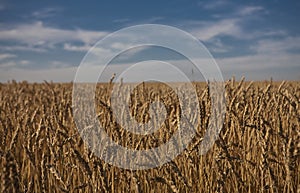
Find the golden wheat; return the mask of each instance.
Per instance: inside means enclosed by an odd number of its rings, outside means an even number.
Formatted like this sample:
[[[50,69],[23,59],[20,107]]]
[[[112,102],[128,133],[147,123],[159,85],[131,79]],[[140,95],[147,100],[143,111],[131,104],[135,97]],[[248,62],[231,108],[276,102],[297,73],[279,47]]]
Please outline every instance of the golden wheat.
[[[200,114],[192,116],[190,122],[197,122],[196,134],[190,145],[178,156],[173,161],[152,169],[132,171],[119,168],[106,163],[93,153],[82,140],[73,119],[72,104],[72,84],[37,83],[31,84],[24,82],[13,82],[0,85],[0,191],[5,192],[295,192],[299,192],[300,176],[300,86],[299,82],[246,82],[243,78],[239,83],[232,79],[226,83],[226,115],[221,132],[213,147],[204,155],[199,154],[199,148],[206,130],[209,126],[209,119],[211,115],[211,100],[209,87],[203,83],[194,83],[198,95]],[[96,100],[97,115],[99,122],[111,138],[120,145],[137,150],[151,149],[167,142],[178,128],[178,124],[181,120],[178,98],[172,89],[163,84],[153,83],[142,83],[131,93],[130,102],[131,114],[138,122],[143,123],[151,120],[148,113],[151,102],[159,100],[164,103],[167,113],[166,119],[159,129],[153,133],[145,136],[131,133],[118,124],[112,112],[110,101],[110,96],[113,86],[113,78],[109,83],[97,85]],[[149,164],[155,164],[160,163],[160,156],[156,153],[154,157],[148,157]],[[86,136],[96,145],[100,143],[94,135]],[[87,132],[94,125],[89,125],[83,132]],[[186,95],[186,100],[195,100]],[[127,85],[122,82],[119,86],[123,87]],[[192,108],[189,113],[194,113]]]

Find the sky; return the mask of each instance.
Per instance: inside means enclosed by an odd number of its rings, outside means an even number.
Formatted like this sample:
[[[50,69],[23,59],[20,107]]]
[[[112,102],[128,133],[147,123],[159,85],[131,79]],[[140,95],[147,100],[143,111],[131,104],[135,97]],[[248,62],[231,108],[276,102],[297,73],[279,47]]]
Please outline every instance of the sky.
[[[58,82],[66,82],[73,81],[78,67],[90,48],[109,34],[127,27],[144,24],[161,24],[178,28],[189,33],[200,41],[208,50],[217,63],[225,80],[234,76],[238,79],[243,76],[248,80],[270,80],[271,76],[275,80],[300,80],[300,27],[299,23],[300,15],[300,1],[264,1],[260,0],[230,1],[223,0],[211,1],[186,1],[182,0],[160,1],[30,1],[0,0],[0,82],[6,82],[10,80],[40,82],[44,80]],[[141,60],[159,59],[180,64],[184,58],[165,49],[150,46],[126,51],[113,61],[116,62],[106,74],[121,73],[120,69],[124,69],[137,58]],[[159,73],[163,76],[168,76],[168,70],[149,68],[147,73]],[[110,77],[104,77],[104,81]]]

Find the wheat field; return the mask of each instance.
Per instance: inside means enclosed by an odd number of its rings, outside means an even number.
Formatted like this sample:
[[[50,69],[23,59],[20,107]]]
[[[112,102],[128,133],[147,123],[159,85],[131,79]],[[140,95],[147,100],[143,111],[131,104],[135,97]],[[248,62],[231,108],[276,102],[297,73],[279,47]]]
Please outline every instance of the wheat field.
[[[204,155],[199,155],[199,146],[207,128],[210,115],[210,104],[209,89],[205,83],[193,83],[197,92],[200,107],[199,122],[196,131],[196,135],[186,149],[172,161],[152,169],[142,170],[128,170],[116,167],[105,162],[94,154],[82,140],[74,122],[72,107],[72,83],[43,83],[11,82],[0,85],[0,191],[5,192],[147,192],[155,193],[166,192],[300,192],[300,82],[248,82],[231,80],[226,83],[226,116],[218,139],[210,150]],[[112,83],[97,85],[96,97],[97,115],[100,123],[111,138],[120,145],[135,149],[149,149],[160,145],[168,141],[176,129],[176,123],[180,121],[178,100],[170,88],[161,84],[140,84],[132,94],[131,113],[138,121],[144,123],[149,121],[148,106],[151,96],[158,96],[164,102],[168,115],[162,127],[152,135],[142,136],[130,133],[118,125],[110,111],[110,96]]]

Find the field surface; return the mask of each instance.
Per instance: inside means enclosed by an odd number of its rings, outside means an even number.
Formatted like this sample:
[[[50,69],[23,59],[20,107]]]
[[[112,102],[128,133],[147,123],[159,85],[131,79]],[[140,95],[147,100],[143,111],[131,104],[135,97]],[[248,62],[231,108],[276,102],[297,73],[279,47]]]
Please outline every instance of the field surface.
[[[93,153],[87,146],[82,139],[73,118],[72,91],[72,84],[44,83],[39,84],[19,83],[13,82],[0,85],[0,192],[7,192],[150,192],[154,193],[165,192],[300,192],[300,82],[241,82],[227,81],[226,86],[226,115],[218,138],[210,150],[204,155],[199,155],[199,148],[208,125],[208,121],[211,114],[211,100],[208,87],[203,83],[194,83],[199,99],[190,99],[188,94],[184,97],[188,100],[198,100],[200,113],[194,116],[197,121],[196,134],[187,148],[172,161],[155,168],[144,170],[128,170],[116,167],[105,162]],[[148,112],[150,103],[155,100],[159,100],[164,103],[167,114],[162,126],[151,135],[140,135],[130,133],[117,123],[111,111],[110,97],[112,88],[112,83],[97,85],[95,104],[99,122],[113,141],[125,147],[138,150],[144,150],[159,146],[167,142],[175,131],[182,117],[179,116],[180,106],[176,94],[166,85],[153,83],[141,84],[135,89],[130,98],[130,112],[137,122],[144,123],[152,120]],[[194,113],[192,108],[189,113]]]

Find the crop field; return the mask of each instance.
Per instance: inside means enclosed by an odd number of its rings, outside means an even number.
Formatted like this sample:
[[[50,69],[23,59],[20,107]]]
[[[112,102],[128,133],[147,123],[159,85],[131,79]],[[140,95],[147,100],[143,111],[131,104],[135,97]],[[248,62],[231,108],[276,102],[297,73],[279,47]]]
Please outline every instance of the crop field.
[[[199,148],[208,125],[208,121],[211,114],[211,104],[210,91],[205,83],[194,83],[195,90],[197,91],[200,113],[196,115],[197,125],[195,129],[196,134],[189,145],[173,160],[158,167],[142,170],[135,170],[123,169],[105,162],[96,155],[92,151],[82,139],[75,123],[73,115],[72,92],[73,85],[69,83],[43,83],[11,82],[0,85],[0,192],[134,192],[149,192],[153,193],[166,192],[300,192],[300,82],[248,82],[231,80],[226,83],[226,115],[218,138],[210,150],[204,155],[199,155]],[[154,148],[166,143],[177,129],[178,124],[181,120],[178,98],[171,88],[163,84],[155,83],[140,84],[131,94],[130,103],[131,116],[141,123],[145,123],[152,120],[148,112],[150,102],[157,99],[164,102],[167,115],[161,127],[153,133],[148,135],[140,135],[131,133],[118,124],[111,110],[110,97],[113,83],[97,84],[95,101],[97,116],[100,124],[113,141],[129,149],[142,150]],[[185,99],[189,100],[190,95],[186,94]],[[160,157],[153,157],[148,159],[156,160]]]

